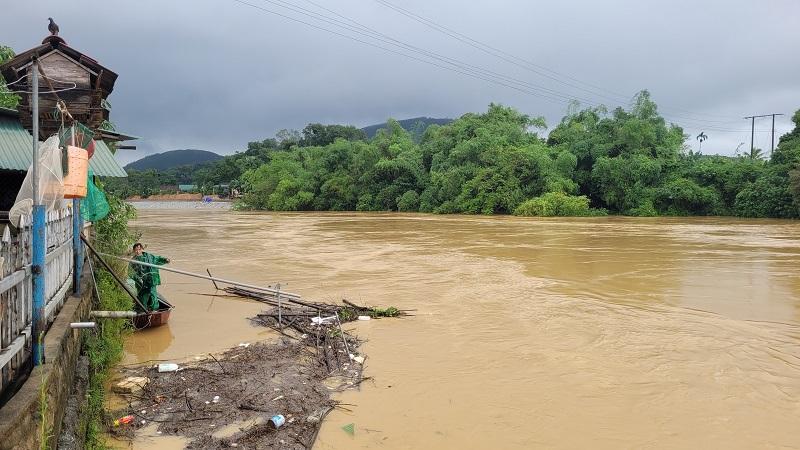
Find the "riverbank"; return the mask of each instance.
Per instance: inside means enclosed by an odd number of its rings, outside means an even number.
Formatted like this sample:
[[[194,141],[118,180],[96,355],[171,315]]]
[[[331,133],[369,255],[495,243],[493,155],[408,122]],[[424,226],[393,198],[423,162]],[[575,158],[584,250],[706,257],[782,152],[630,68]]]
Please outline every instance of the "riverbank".
[[[215,210],[231,210],[233,202],[221,201],[213,201],[209,202],[177,200],[128,200],[128,203],[134,206],[137,210],[154,209],[172,210],[179,209],[192,209]]]
[[[282,298],[277,294],[234,287],[224,288],[225,293],[258,301],[271,307],[250,319],[254,323],[277,331],[268,342],[243,343],[216,356],[210,353],[181,361],[168,371],[145,364],[122,368],[118,374],[126,406],[113,414],[129,422],[114,428],[115,434],[132,439],[138,436],[135,430],[157,423],[156,435],[163,433],[187,441],[187,448],[225,449],[230,447],[308,449],[312,447],[324,418],[338,403],[330,397],[335,393],[360,387],[366,357],[359,352],[360,340],[342,328],[342,323],[408,315],[394,307],[380,308],[358,306],[345,300],[340,304],[329,304],[289,297]]]

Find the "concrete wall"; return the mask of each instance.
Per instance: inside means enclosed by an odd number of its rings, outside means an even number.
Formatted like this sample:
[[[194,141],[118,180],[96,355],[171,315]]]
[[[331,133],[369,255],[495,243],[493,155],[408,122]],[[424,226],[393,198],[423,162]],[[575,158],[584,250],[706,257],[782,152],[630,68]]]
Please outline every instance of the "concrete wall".
[[[80,297],[70,296],[45,336],[45,364],[34,368],[29,377],[15,395],[0,411],[0,450],[7,450],[39,449],[42,436],[40,413],[40,388],[44,379],[47,408],[45,416],[46,433],[48,442],[47,448],[56,448],[55,443],[59,435],[68,397],[72,389],[81,343],[80,333],[93,332],[89,330],[74,330],[69,327],[70,322],[86,321],[90,309],[92,292],[90,283],[91,275],[84,269]]]

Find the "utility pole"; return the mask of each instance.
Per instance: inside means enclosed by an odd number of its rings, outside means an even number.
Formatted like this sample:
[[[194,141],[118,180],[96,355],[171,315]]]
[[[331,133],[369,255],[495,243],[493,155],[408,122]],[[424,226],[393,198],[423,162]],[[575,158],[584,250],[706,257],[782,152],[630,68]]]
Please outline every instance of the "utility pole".
[[[782,114],[771,114],[772,118],[772,138],[771,151],[770,156],[771,156],[775,146],[775,116],[778,115],[784,115]]]
[[[32,262],[31,266],[32,280],[32,353],[33,363],[37,366],[44,363],[44,352],[43,337],[46,325],[46,321],[44,303],[46,278],[45,273],[46,268],[45,257],[46,248],[45,213],[44,207],[41,203],[39,184],[39,147],[38,143],[39,137],[39,79],[38,75],[39,67],[39,59],[34,59],[31,66],[32,92],[31,102],[33,137],[32,188],[33,194],[32,247]]]
[[[770,156],[774,150],[774,139],[775,131],[774,126],[775,116],[780,116],[784,114],[778,113],[772,113],[774,114],[769,114],[749,116],[744,117],[744,119],[751,119],[751,155],[753,154],[754,146],[754,126],[755,118],[772,117],[772,144]]]

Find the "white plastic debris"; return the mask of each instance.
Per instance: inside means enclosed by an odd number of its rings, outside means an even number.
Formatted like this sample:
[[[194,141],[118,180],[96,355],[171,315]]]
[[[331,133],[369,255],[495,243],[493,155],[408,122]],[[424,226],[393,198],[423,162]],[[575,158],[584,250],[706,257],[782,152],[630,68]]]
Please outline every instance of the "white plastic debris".
[[[248,342],[242,342],[244,343],[239,343],[239,347],[243,347],[246,348],[250,346],[250,343]]]
[[[214,396],[212,400],[213,403],[218,403],[220,399],[220,397],[218,396]]]
[[[336,320],[337,317],[334,315],[335,316],[321,317],[312,317],[311,322],[313,323],[311,324],[319,325],[331,323]]]
[[[349,354],[350,359],[360,364],[363,364],[365,360],[366,359],[362,356],[356,356],[352,354]]]
[[[158,367],[158,372],[173,372],[178,370],[179,368],[178,364],[172,363],[160,363],[162,364],[158,364],[157,369]]]
[[[205,405],[206,403],[207,405],[210,404],[210,401],[205,401]]]
[[[281,396],[278,396],[272,399],[271,401],[273,401],[273,402],[281,399],[284,398],[284,395],[279,395]]]
[[[143,425],[147,424],[146,423],[146,420],[141,420],[140,424]]]
[[[366,321],[371,320],[371,318],[370,316],[360,315],[359,317],[358,315],[358,320],[362,321]]]

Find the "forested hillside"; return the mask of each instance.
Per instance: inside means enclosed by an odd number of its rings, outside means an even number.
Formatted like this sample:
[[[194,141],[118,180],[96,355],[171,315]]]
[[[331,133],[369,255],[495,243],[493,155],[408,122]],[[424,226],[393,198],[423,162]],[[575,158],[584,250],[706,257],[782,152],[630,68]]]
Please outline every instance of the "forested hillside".
[[[140,171],[144,170],[153,169],[161,171],[181,166],[190,165],[188,166],[198,165],[221,159],[222,156],[209,151],[190,149],[184,150],[175,150],[149,155],[139,160],[132,162],[125,166],[125,170],[136,170]]]
[[[453,121],[453,119],[441,118],[415,117],[410,119],[400,120],[399,119],[398,124],[412,135],[418,143],[427,128],[431,125],[445,125]],[[362,129],[368,138],[372,138],[377,134],[378,130],[386,128],[386,124],[376,124],[362,128]]]
[[[683,129],[662,119],[647,91],[641,92],[630,110],[621,109],[587,108],[568,115],[546,136],[541,134],[545,127],[544,119],[527,116],[511,108],[492,104],[484,114],[468,113],[448,124],[429,126],[418,142],[397,121],[391,120],[370,139],[352,126],[310,124],[302,133],[282,131],[277,137],[249,144],[247,150],[214,162],[191,175],[196,183],[206,189],[215,184],[229,183],[243,192],[240,207],[273,210],[417,211],[439,213],[551,215],[584,215],[619,214],[639,216],[670,215],[722,215],[794,218],[800,216],[800,128],[782,136],[770,160],[761,159],[760,152],[733,157],[700,154],[689,151]],[[123,193],[132,194],[133,176],[130,183],[113,187]],[[800,110],[793,118],[796,125],[800,124]]]

